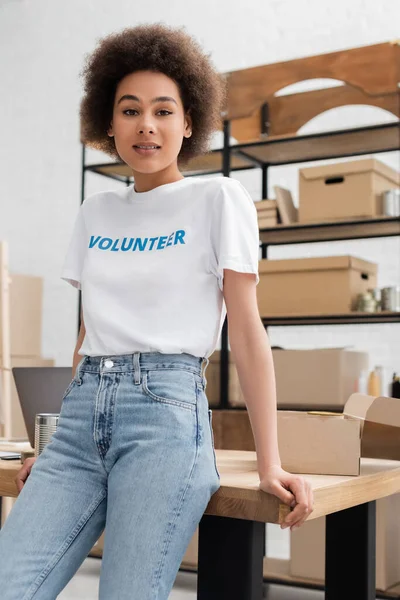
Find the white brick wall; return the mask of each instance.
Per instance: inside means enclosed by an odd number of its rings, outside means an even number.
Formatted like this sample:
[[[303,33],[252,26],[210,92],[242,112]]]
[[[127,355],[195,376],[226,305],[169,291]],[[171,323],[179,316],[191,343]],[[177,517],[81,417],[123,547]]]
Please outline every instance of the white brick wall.
[[[78,293],[58,278],[80,199],[81,155],[78,114],[82,86],[78,76],[85,52],[91,52],[99,38],[110,32],[143,22],[163,21],[176,26],[184,25],[211,54],[218,70],[226,71],[391,40],[399,36],[400,6],[397,0],[361,0],[328,2],[321,0],[252,0],[245,5],[225,0],[188,3],[183,0],[167,3],[151,0],[140,4],[125,0],[106,1],[0,0],[0,78],[2,92],[0,96],[2,143],[0,147],[0,238],[9,241],[11,271],[43,276],[45,281],[43,339],[43,356],[55,357],[57,365],[70,365],[76,338]],[[371,352],[371,365],[382,364],[389,371],[400,370],[400,325],[270,328],[271,343],[294,347],[351,345]],[[379,285],[391,284],[395,276],[400,276],[398,239],[278,247],[270,250],[270,257],[352,253],[379,262]],[[321,116],[305,126],[304,131],[366,124],[390,119],[381,110],[345,108]],[[297,166],[270,169],[270,187],[277,183],[291,188],[296,198]],[[260,176],[255,171],[238,175],[255,199],[261,197]],[[116,182],[88,173],[86,193],[118,186]],[[399,165],[399,155],[380,155],[387,163]]]

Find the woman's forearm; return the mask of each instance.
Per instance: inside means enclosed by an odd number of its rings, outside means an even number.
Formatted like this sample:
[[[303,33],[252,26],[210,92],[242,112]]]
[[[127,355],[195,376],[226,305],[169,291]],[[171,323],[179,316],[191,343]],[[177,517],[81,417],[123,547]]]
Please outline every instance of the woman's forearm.
[[[272,352],[267,334],[261,322],[257,322],[236,340],[229,338],[233,356],[238,374],[240,385],[246,405],[253,434],[256,450],[258,471],[261,479],[267,468],[274,464],[281,466],[281,462],[278,448],[276,386]]]

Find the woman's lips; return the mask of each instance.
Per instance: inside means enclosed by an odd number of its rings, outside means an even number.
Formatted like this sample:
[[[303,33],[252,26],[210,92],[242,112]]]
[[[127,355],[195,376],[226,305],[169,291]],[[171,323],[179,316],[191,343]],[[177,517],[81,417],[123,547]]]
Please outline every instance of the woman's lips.
[[[148,156],[155,154],[160,148],[161,147],[155,148],[139,148],[135,146],[133,146],[133,148],[139,155]]]

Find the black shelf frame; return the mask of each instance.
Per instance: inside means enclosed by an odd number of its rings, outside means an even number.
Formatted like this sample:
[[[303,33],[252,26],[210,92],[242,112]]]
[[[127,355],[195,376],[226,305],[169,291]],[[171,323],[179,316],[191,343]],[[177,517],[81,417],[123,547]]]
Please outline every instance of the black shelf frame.
[[[216,169],[187,170],[182,173],[186,176],[196,176],[218,174],[223,173],[224,169],[226,151],[228,147],[230,157],[229,164],[229,171],[232,172],[272,166],[282,166],[331,159],[348,158],[365,154],[372,154],[397,150],[400,137],[400,122],[392,122],[355,128],[341,129],[304,135],[269,137],[264,133],[266,139],[229,145],[229,139],[226,144],[224,136],[224,146],[209,151],[208,156],[221,156],[221,167]],[[279,150],[300,145],[316,143],[327,140],[340,142],[343,137],[361,135],[365,133],[369,134],[369,147],[364,150],[333,150],[317,152],[313,154],[306,153],[302,155],[300,151],[294,157],[287,159],[279,158]],[[107,162],[84,165],[84,169],[123,182],[132,178],[122,175],[117,175],[110,172],[103,172],[102,169],[111,169],[117,167],[123,167],[124,163],[120,162]],[[263,147],[268,147],[275,156],[268,161],[249,153]],[[382,133],[390,137],[391,143],[385,146],[382,142],[374,144],[374,136]],[[241,159],[246,163],[239,166],[233,166],[232,159],[236,157]]]
[[[358,221],[308,224],[298,227],[297,232],[301,229],[312,238],[311,233],[318,229],[327,231],[331,230],[342,231],[342,237],[338,238],[329,237],[322,240],[306,239],[300,241],[279,241],[279,234],[293,232],[294,227],[286,226],[260,229],[261,259],[268,259],[268,246],[273,245],[281,245],[291,243],[304,243],[376,237],[396,236],[400,235],[400,218],[392,218],[372,220],[377,230],[371,235],[361,234],[361,227],[372,223],[372,221]],[[400,323],[400,313],[381,313],[338,315],[294,317],[274,317],[261,319],[265,328],[273,326],[332,324],[338,324]],[[373,153],[388,152],[400,149],[400,122],[361,128],[328,132],[306,136],[307,140],[338,136],[347,133],[358,132],[362,131],[372,133],[383,129],[396,128],[398,141],[397,148],[389,147],[373,150],[369,149],[364,152],[360,150],[355,153],[342,153],[328,158],[340,158]],[[220,405],[213,406],[213,410],[221,410],[232,409],[229,400],[229,365],[227,319],[225,319],[221,336]],[[280,144],[298,141],[301,136],[296,137],[230,146],[230,121],[224,120],[223,175],[229,177],[232,171],[230,167],[232,150],[237,148],[244,149],[265,144]],[[263,162],[260,164],[262,176],[262,198],[268,198],[269,187],[268,182],[268,171],[270,167],[287,164],[301,163],[322,160],[327,157],[315,156],[286,162],[278,161]],[[389,233],[383,234],[382,225],[394,225]],[[358,234],[355,238],[348,230],[349,226],[358,228]],[[272,241],[265,241],[269,233]],[[381,232],[377,233],[380,226]]]
[[[265,326],[297,326],[302,325],[306,326],[313,325],[327,325],[372,324],[395,323],[400,323],[400,312],[395,312],[384,311],[373,313],[361,313],[353,312],[346,314],[290,316],[274,316],[261,318]]]

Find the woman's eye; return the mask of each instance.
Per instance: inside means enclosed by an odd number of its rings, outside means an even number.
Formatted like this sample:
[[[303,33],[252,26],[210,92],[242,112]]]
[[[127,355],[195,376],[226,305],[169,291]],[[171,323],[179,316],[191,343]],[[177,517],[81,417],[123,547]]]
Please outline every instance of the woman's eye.
[[[161,110],[157,112],[162,113],[168,114],[166,115],[172,114],[171,112],[165,109],[161,109]],[[123,111],[123,114],[126,114],[130,112],[138,112],[134,109],[127,109]],[[129,114],[128,116],[130,116]]]

